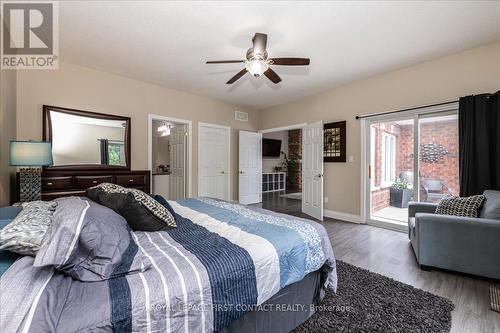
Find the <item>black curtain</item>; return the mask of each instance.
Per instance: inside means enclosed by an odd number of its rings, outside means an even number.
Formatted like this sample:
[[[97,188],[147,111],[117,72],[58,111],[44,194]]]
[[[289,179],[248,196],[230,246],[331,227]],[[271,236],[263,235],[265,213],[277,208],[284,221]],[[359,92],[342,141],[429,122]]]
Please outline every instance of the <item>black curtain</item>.
[[[109,143],[107,139],[99,139],[100,143],[100,152],[101,164],[104,165],[108,165],[109,163],[109,156],[108,149]]]
[[[489,189],[494,190],[500,190],[500,117],[499,92],[492,94],[483,94],[479,95],[462,97],[459,101],[459,133],[460,179],[460,196],[466,196],[480,194],[485,190]]]

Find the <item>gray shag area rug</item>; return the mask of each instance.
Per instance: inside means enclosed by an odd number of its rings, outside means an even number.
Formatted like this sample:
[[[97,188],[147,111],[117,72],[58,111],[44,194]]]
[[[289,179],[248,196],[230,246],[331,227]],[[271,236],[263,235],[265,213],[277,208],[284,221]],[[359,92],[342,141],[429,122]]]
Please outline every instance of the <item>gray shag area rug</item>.
[[[302,332],[438,332],[449,332],[451,327],[453,304],[450,300],[397,281],[379,274],[339,261],[337,261],[338,285],[337,295],[329,290],[322,302],[318,307],[317,311],[312,317],[293,331],[297,333]]]

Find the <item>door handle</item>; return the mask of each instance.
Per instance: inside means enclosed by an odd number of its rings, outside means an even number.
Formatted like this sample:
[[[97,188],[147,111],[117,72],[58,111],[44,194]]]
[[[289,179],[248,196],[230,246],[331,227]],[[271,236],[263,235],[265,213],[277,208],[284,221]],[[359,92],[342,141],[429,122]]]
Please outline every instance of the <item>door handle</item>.
[[[244,174],[244,173],[241,169],[239,172],[240,174]]]
[[[224,174],[225,174],[225,171],[222,171],[219,173]]]
[[[324,176],[322,174],[318,174],[317,176],[318,178],[322,178]]]

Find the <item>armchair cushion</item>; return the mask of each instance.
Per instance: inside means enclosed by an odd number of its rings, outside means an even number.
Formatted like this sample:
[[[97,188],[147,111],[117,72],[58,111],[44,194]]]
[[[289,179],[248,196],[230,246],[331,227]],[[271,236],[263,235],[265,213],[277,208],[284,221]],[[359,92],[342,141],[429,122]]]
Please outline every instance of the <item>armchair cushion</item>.
[[[482,195],[475,195],[468,197],[454,197],[456,196],[442,198],[436,210],[436,214],[443,215],[449,215],[465,217],[478,217],[479,211],[486,197]]]
[[[487,190],[482,194],[485,196],[486,200],[481,211],[480,217],[482,218],[500,220],[500,191]]]

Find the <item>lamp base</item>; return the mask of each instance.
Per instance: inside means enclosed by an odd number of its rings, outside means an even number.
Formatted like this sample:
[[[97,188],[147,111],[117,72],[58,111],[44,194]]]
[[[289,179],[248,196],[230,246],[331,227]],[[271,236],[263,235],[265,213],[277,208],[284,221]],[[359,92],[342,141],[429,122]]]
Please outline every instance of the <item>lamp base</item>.
[[[41,186],[42,188],[41,178],[42,168],[38,167],[31,168],[20,168],[20,202],[26,202],[38,200],[41,200]]]

